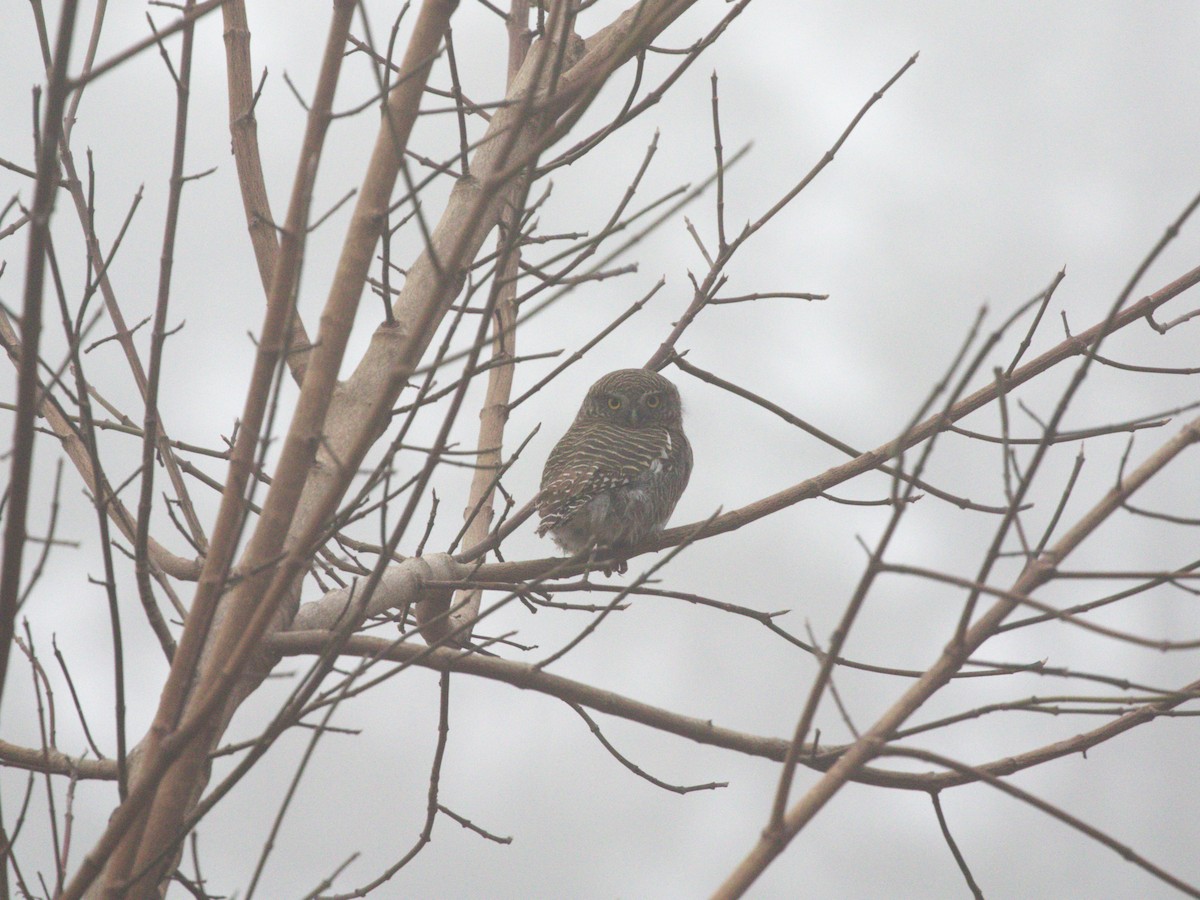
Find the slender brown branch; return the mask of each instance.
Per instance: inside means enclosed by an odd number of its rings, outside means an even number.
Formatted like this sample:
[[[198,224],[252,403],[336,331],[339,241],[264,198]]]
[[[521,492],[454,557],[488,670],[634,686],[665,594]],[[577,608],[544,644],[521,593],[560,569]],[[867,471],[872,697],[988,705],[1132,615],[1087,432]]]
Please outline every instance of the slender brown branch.
[[[57,150],[63,127],[63,114],[68,89],[67,69],[74,32],[77,0],[65,0],[61,9],[52,65],[48,77],[44,122],[37,155],[37,177],[30,217],[21,325],[21,354],[18,362],[17,409],[14,416],[11,460],[0,572],[0,697],[2,701],[21,588],[22,558],[26,534],[29,495],[32,482],[34,435],[34,419],[40,404],[37,367],[49,226],[58,187]]]
[[[194,39],[194,25],[190,23],[183,30],[182,44],[178,73],[174,78],[176,89],[176,112],[173,154],[165,218],[148,372],[144,377],[144,405],[141,480],[134,548],[136,582],[143,606],[153,622],[156,605],[151,584],[151,561],[149,555],[149,536],[154,497],[154,465],[156,452],[162,452],[173,460],[171,448],[160,432],[158,398],[178,222],[182,201],[192,58]],[[207,541],[186,491],[179,491],[180,504],[190,527],[189,538],[201,555],[207,550]],[[182,488],[182,478],[173,465],[177,486]],[[195,8],[192,0],[188,0],[185,13]],[[120,331],[124,324],[114,319]],[[163,50],[164,59],[170,60]],[[120,755],[124,758],[124,746]]]
[[[258,143],[256,118],[254,112],[257,96],[254,90],[250,45],[250,33],[246,15],[245,0],[227,0],[222,7],[225,40],[230,132],[233,152],[247,225],[264,293],[269,293],[279,254],[279,242],[269,201]],[[302,383],[311,345],[302,321],[294,313],[290,320],[290,352],[285,356],[295,382]]]
[[[499,263],[492,280],[497,297],[489,301],[493,309],[492,358],[498,364],[489,370],[485,397],[479,413],[480,421],[477,444],[479,468],[474,473],[464,514],[466,518],[463,539],[474,545],[487,536],[494,516],[493,504],[498,478],[490,469],[499,470],[515,369],[512,360],[516,356],[517,276],[521,261],[518,227],[526,206],[531,179],[527,173],[517,189],[518,201],[507,205],[502,213],[498,231]],[[509,46],[506,89],[511,92],[527,56],[529,45],[527,32],[528,0],[512,0],[507,26]],[[477,617],[482,599],[482,591],[468,589],[453,601],[462,608],[457,617],[468,622]],[[460,112],[461,154],[463,173],[468,170],[465,116]],[[462,95],[451,52],[451,70],[456,100]],[[446,623],[452,627],[460,623],[451,619]],[[418,614],[427,607],[418,606]],[[469,628],[464,637],[470,638]]]
[[[691,302],[670,333],[646,363],[646,368],[657,370],[665,366],[675,352],[676,343],[702,309],[709,304],[724,282],[724,268],[741,247],[768,222],[792,202],[795,198],[833,159],[858,124],[877,101],[916,63],[918,55],[914,54],[861,108],[841,134],[812,169],[794,186],[754,222],[746,224],[740,233],[731,241],[723,244],[711,262],[709,271],[702,284],[697,287]],[[720,188],[724,164],[718,157],[718,184]]]
[[[80,757],[72,757],[56,749],[31,748],[21,747],[0,739],[0,765],[24,769],[31,771],[90,780],[117,781],[118,773],[116,762],[110,759],[88,759]]]
[[[949,849],[975,900],[984,900],[984,896],[974,878],[966,861],[953,837],[943,811],[939,791],[930,791],[930,797],[940,829]]]
[[[635,774],[659,788],[681,795],[700,790],[712,790],[728,786],[728,782],[715,782],[693,785],[675,785],[654,777],[638,766],[618,751],[607,739],[593,718],[578,704],[570,703],[571,708],[584,720],[592,733],[608,753],[614,757],[620,764]]]
[[[68,82],[68,86],[71,91],[79,91],[96,79],[119,67],[133,57],[152,47],[159,46],[162,40],[189,26],[197,20],[226,3],[229,0],[207,0],[197,5],[189,12],[165,27],[159,29],[146,38],[131,45],[98,65],[92,67]]]

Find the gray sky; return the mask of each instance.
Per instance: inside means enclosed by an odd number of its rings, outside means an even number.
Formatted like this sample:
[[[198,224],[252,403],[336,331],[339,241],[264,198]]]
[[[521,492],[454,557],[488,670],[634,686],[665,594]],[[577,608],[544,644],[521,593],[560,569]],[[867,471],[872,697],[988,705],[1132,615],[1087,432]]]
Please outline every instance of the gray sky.
[[[692,362],[755,390],[860,449],[896,436],[940,377],[984,303],[990,329],[1067,267],[1031,355],[1061,340],[1063,311],[1075,332],[1097,323],[1140,260],[1200,187],[1196,6],[1176,3],[864,3],[757,0],[663,101],[584,161],[558,172],[542,220],[545,232],[599,229],[659,128],[662,136],[641,198],[703,179],[713,167],[709,75],[718,71],[725,152],[753,140],[753,152],[728,173],[725,213],[731,230],[760,214],[816,163],[867,99],[917,50],[921,60],[867,116],[826,171],[733,262],[727,294],[782,290],[829,293],[824,303],[780,300],[707,309],[681,342]],[[694,897],[710,893],[754,844],[769,810],[779,768],[599,715],[606,737],[644,769],[671,783],[729,781],[727,789],[676,796],[636,778],[607,754],[572,710],[552,698],[458,676],[440,801],[513,844],[500,847],[440,818],[431,844],[380,897]],[[215,447],[239,413],[263,304],[228,147],[220,22],[211,17],[199,28],[187,170],[219,169],[187,190],[170,318],[188,325],[170,344],[163,404],[171,436]],[[346,706],[333,723],[364,732],[322,741],[279,837],[259,897],[301,897],[355,850],[362,852],[336,887],[363,884],[407,849],[421,828],[437,717],[436,676],[414,670]],[[753,622],[666,600],[641,597],[551,670],[642,701],[760,735],[790,736],[816,664]],[[856,536],[873,543],[887,519],[882,510],[812,501],[684,552],[665,584],[758,609],[791,609],[780,625],[826,642],[863,568]],[[755,898],[968,897],[925,796],[848,786],[754,886]],[[521,332],[519,353],[575,348],[664,275],[668,284],[638,316],[511,418],[510,440],[543,426],[505,484],[522,502],[535,491],[542,462],[592,380],[609,369],[644,363],[690,299],[687,271],[705,266],[680,216],[638,249],[638,273],[583,288]],[[1149,724],[1092,752],[1020,774],[1013,782],[1067,809],[1186,880],[1200,881],[1192,719]],[[110,242],[139,183],[147,192],[112,274],[132,322],[153,310],[174,94],[160,60],[148,53],[86,93],[73,146],[95,150],[99,231]],[[1103,846],[984,786],[942,796],[957,841],[988,898],[1165,897],[1176,894]],[[809,437],[676,371],[697,463],[675,523],[742,506],[843,460]],[[54,633],[111,752],[110,642],[102,593],[83,578],[100,572],[91,514],[68,467],[64,534],[85,544],[60,554],[26,613],[44,654]],[[254,66],[271,71],[257,113],[273,209],[282,217],[304,120],[281,75],[310,92],[327,22],[326,4],[250,3]],[[214,891],[245,890],[261,843],[309,734],[293,732],[200,829],[203,869]],[[882,665],[924,668],[936,658],[957,618],[959,594],[895,576],[879,583],[846,653]],[[986,645],[982,657],[1097,670],[1171,688],[1196,678],[1196,654],[1162,655],[1059,625],[1008,634]],[[980,518],[926,496],[909,515],[890,558],[970,576],[992,532]],[[41,78],[28,7],[9,0],[0,35],[0,157],[30,164],[30,88]],[[1101,719],[1011,712],[912,742],[975,763],[994,759],[1094,728]],[[1194,401],[1185,379],[1100,370],[1089,379],[1065,426],[1085,428]],[[1178,530],[1126,516],[1101,529],[1069,568],[1149,569],[1186,564],[1195,554]],[[504,65],[501,27],[475,4],[464,2],[454,29],[465,91],[492,100]],[[1002,503],[999,450],[947,438],[929,473],[934,484],[981,502]],[[165,669],[127,582],[131,737],[145,732]],[[318,210],[354,187],[374,137],[373,113],[334,125],[319,185]],[[1083,684],[1030,677],[955,685],[914,717],[914,724],[991,701],[1090,690]],[[1195,638],[1194,597],[1158,592],[1101,620],[1149,637]],[[1160,338],[1143,325],[1105,347],[1114,357],[1156,365],[1196,365],[1192,324]],[[548,652],[584,625],[583,615],[512,607],[488,626]],[[344,209],[310,239],[301,304],[312,331],[348,216]],[[1125,440],[1114,435],[1086,442],[1087,466],[1067,517],[1085,511],[1114,481]],[[907,685],[894,679],[841,673],[837,683],[860,729],[891,705]],[[1194,458],[1185,454],[1140,503],[1185,517],[1197,507]],[[6,740],[36,745],[36,715],[21,659],[1,719]],[[140,417],[128,375],[113,344],[90,355],[91,377],[121,409]],[[76,854],[102,829],[115,788],[90,782],[77,791]],[[1190,225],[1144,279],[1145,293],[1196,265],[1198,226]],[[1031,528],[1045,527],[1077,450],[1061,447],[1036,493]],[[145,35],[142,5],[111,9],[100,58]],[[25,243],[22,235],[0,243],[0,300],[19,306]],[[449,472],[431,547],[456,533],[467,480]],[[254,735],[285,687],[271,683],[239,713],[229,739]],[[689,44],[728,7],[703,0],[660,43]],[[41,438],[33,510],[43,516],[57,447]],[[338,94],[342,109],[370,94],[369,70],[354,58]],[[1018,395],[1038,414],[1048,414],[1068,372]],[[1114,589],[1069,581],[1042,596],[1065,606]],[[526,526],[506,546],[507,559],[543,556],[551,549]],[[353,365],[378,319],[378,300],[365,298],[349,358]],[[83,749],[65,691],[58,687],[61,749]],[[839,496],[878,500],[889,484],[878,474],[841,487]],[[115,472],[132,472],[139,446],[118,438],[106,443]],[[6,822],[22,798],[26,776],[0,772]],[[438,157],[446,148],[441,121],[418,127],[417,148]],[[829,701],[817,717],[824,744],[849,737]],[[1176,431],[1183,419],[1137,438],[1131,465]],[[714,204],[708,196],[686,212],[711,246]],[[0,196],[29,195],[26,179],[0,169]],[[524,363],[516,379],[521,392],[555,364]],[[622,5],[604,0],[580,29],[586,36]],[[396,4],[371,4],[375,37],[384,35]],[[630,82],[623,72],[597,104],[610,112]],[[78,234],[65,201],[58,210],[62,235]],[[471,442],[476,418],[465,414],[457,438]],[[59,359],[63,339],[51,329],[46,356]],[[1013,405],[1014,434],[1036,433]],[[676,58],[651,57],[649,82]],[[82,251],[66,237],[58,253],[77,262]],[[392,250],[400,258],[420,239],[409,233]],[[995,433],[992,411],[967,424]],[[816,780],[801,769],[794,796]],[[210,520],[216,495],[200,495]]]

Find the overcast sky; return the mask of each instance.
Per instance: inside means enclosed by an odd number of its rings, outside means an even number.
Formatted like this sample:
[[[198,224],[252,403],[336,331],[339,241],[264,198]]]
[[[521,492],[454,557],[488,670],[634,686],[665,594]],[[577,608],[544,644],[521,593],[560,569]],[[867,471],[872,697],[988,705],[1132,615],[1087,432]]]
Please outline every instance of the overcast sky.
[[[544,232],[598,230],[660,129],[659,149],[640,195],[647,200],[712,171],[710,73],[718,72],[725,153],[752,141],[752,152],[728,172],[725,213],[731,229],[759,215],[816,163],[864,103],[916,51],[921,59],[866,116],[831,166],[732,263],[727,295],[771,290],[829,293],[824,303],[782,300],[707,309],[679,344],[693,363],[750,387],[859,449],[875,447],[897,435],[947,367],[984,304],[988,330],[1067,269],[1031,354],[1061,340],[1064,314],[1074,332],[1100,321],[1134,268],[1200,188],[1198,6],[1166,2],[886,3],[756,0],[661,102],[580,164],[558,171],[542,217]],[[700,897],[712,891],[754,844],[770,810],[779,767],[599,716],[607,738],[647,771],[671,783],[729,781],[727,789],[676,796],[638,779],[608,755],[568,706],[545,696],[455,677],[441,802],[513,844],[500,847],[440,818],[431,845],[379,897]],[[186,190],[170,319],[187,325],[170,343],[162,409],[172,437],[218,447],[239,412],[263,305],[229,150],[221,27],[214,15],[198,28],[187,170],[218,169]],[[333,723],[364,732],[323,740],[286,821],[258,896],[301,897],[357,849],[338,889],[365,883],[409,847],[421,828],[437,717],[437,676],[413,670],[346,706]],[[644,597],[551,669],[633,698],[751,733],[790,737],[816,664],[750,620]],[[813,501],[684,552],[664,583],[757,609],[791,609],[779,623],[803,638],[806,623],[826,643],[863,568],[862,540],[878,539],[887,512]],[[755,898],[969,897],[925,797],[851,785],[844,789],[753,888]],[[520,354],[576,347],[664,276],[668,283],[644,311],[511,418],[510,441],[543,425],[505,484],[521,503],[535,492],[543,460],[596,376],[646,361],[690,299],[687,271],[705,267],[680,214],[636,251],[637,273],[583,288],[520,333]],[[1149,724],[1090,753],[1019,774],[1013,782],[1062,806],[1184,879],[1200,883],[1194,720],[1183,718]],[[146,194],[111,274],[131,322],[151,313],[169,168],[173,91],[160,59],[147,53],[86,92],[73,147],[95,151],[97,226],[107,246],[141,183]],[[943,796],[954,834],[988,898],[1167,897],[1176,894],[1103,846],[988,788],[971,786]],[[684,398],[697,465],[675,523],[737,507],[809,477],[845,458],[792,428],[671,370]],[[26,613],[43,654],[56,634],[112,752],[110,646],[103,594],[84,577],[100,574],[93,519],[68,465],[63,535],[85,543],[58,554]],[[253,64],[270,72],[257,112],[272,208],[283,216],[305,118],[281,76],[310,93],[328,19],[327,3],[250,2]],[[242,891],[308,734],[295,731],[199,830],[204,872],[216,893]],[[879,584],[846,653],[882,665],[924,668],[936,658],[957,618],[959,594],[893,578]],[[984,647],[983,658],[1072,666],[1173,688],[1197,677],[1195,654],[1160,655],[1060,626],[1002,637]],[[0,45],[0,157],[31,166],[30,91],[42,76],[28,5],[5,0]],[[893,558],[969,576],[991,533],[978,518],[926,496],[893,544]],[[1010,713],[915,743],[980,763],[1092,729],[1102,720]],[[1185,379],[1103,371],[1092,377],[1065,425],[1073,429],[1168,409],[1197,399]],[[1191,562],[1195,545],[1173,530],[1126,517],[1100,532],[1069,568],[1153,569]],[[475,100],[494,100],[506,60],[502,27],[477,4],[464,0],[453,31],[465,91]],[[1003,502],[998,451],[949,441],[930,472],[935,484],[980,502]],[[128,590],[130,736],[145,733],[166,667]],[[375,131],[371,113],[334,125],[319,184],[318,210],[356,186]],[[1200,633],[1193,597],[1157,592],[1104,622],[1140,634],[1186,640]],[[1032,678],[951,688],[914,722],[998,700],[1085,691],[1079,683]],[[1197,366],[1193,323],[1160,338],[1145,326],[1112,342],[1112,355],[1155,365]],[[312,332],[349,215],[343,209],[310,238],[301,304]],[[583,615],[511,608],[488,627],[552,651],[584,625]],[[907,687],[894,679],[842,673],[838,682],[857,727],[867,728]],[[15,657],[1,722],[5,739],[36,746],[36,715],[24,662]],[[1093,439],[1073,515],[1086,510],[1115,480],[1124,437]],[[1142,503],[1186,517],[1199,501],[1194,457],[1184,456]],[[115,343],[93,353],[91,377],[130,416],[142,415]],[[75,861],[102,828],[116,788],[92,782],[78,788]],[[1189,225],[1145,278],[1144,294],[1197,265],[1200,225]],[[100,59],[146,34],[142,4],[113,4]],[[25,233],[0,242],[0,301],[20,306]],[[724,14],[726,3],[702,0],[659,43],[684,47]],[[444,505],[430,547],[457,532],[467,481],[452,471],[441,480]],[[1079,448],[1062,447],[1035,495],[1043,527]],[[286,685],[271,683],[241,711],[228,738],[253,736]],[[57,446],[40,437],[32,531],[43,526]],[[345,74],[336,105],[344,110],[371,93],[370,71],[356,57]],[[74,754],[84,747],[64,690],[58,690],[60,748]],[[507,559],[544,556],[552,549],[525,526],[506,546]],[[378,319],[377,300],[365,298],[346,370],[352,368]],[[24,794],[25,773],[1,770],[0,792],[7,824]],[[1048,413],[1066,375],[1019,395],[1037,413]],[[827,701],[818,718],[824,744],[849,738],[837,709]],[[58,207],[65,260],[82,256],[67,198]],[[139,445],[117,438],[107,444],[115,473],[132,472]],[[878,500],[889,484],[877,474],[841,488],[838,495]],[[685,212],[712,246],[714,205],[708,196]],[[1067,605],[1110,590],[1071,583],[1043,597]],[[447,149],[437,123],[417,128],[417,149],[438,157]],[[1184,419],[1137,438],[1132,465],[1177,430]],[[0,169],[0,198],[29,197],[28,180]],[[585,37],[623,6],[602,0],[580,26]],[[397,4],[370,4],[375,37],[384,36]],[[541,360],[518,369],[518,393],[555,365]],[[611,112],[630,82],[624,72],[597,105]],[[50,329],[46,357],[60,359],[62,336]],[[472,442],[476,417],[465,414],[457,439]],[[649,83],[679,57],[654,56]],[[413,232],[392,250],[400,258],[420,240]],[[1014,433],[1036,434],[1014,407]],[[23,854],[49,866],[26,835]],[[970,425],[997,431],[994,412]],[[801,769],[796,796],[817,778]],[[210,522],[216,494],[199,496]]]

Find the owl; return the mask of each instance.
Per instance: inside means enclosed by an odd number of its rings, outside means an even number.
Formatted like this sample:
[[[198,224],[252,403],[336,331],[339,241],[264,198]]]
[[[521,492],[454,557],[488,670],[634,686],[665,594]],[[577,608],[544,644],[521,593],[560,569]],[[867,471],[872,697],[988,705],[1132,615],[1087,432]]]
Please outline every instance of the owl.
[[[692,451],[683,429],[680,393],[670,381],[656,372],[642,369],[620,369],[603,376],[589,390],[572,425],[554,447],[545,464],[537,503],[540,537],[550,533],[558,545],[571,554],[597,548],[614,558],[664,527],[688,482],[692,466]],[[615,568],[625,571],[623,560]]]

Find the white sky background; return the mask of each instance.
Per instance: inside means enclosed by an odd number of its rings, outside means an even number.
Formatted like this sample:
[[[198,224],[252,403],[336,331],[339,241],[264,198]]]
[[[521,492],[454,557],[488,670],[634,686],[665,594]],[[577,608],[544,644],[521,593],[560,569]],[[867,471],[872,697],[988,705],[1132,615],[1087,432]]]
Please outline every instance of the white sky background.
[[[916,50],[921,60],[868,115],[826,171],[732,263],[726,295],[779,289],[830,293],[822,304],[780,299],[705,310],[680,343],[694,363],[747,386],[862,450],[894,438],[944,371],[983,303],[991,309],[985,332],[1068,268],[1030,356],[1062,339],[1061,310],[1077,332],[1099,321],[1133,269],[1200,187],[1196,6],[1173,3],[852,3],[757,0],[660,103],[580,164],[556,173],[543,231],[596,230],[606,221],[657,128],[660,145],[640,198],[703,179],[713,167],[708,76],[718,70],[725,153],[753,139],[753,153],[729,172],[725,200],[730,231],[767,208],[818,160],[866,100]],[[675,796],[640,780],[611,759],[568,706],[545,696],[457,676],[440,801],[513,844],[491,844],[441,818],[431,844],[379,897],[694,897],[710,893],[754,843],[769,811],[779,767],[597,715],[607,737],[648,772],[673,783],[730,781],[724,790]],[[170,317],[188,326],[169,342],[162,406],[171,437],[217,447],[240,411],[263,304],[230,158],[220,22],[214,15],[198,29],[187,171],[219,170],[186,190]],[[412,671],[344,707],[333,724],[364,731],[323,740],[282,830],[258,897],[301,897],[357,849],[362,854],[335,887],[358,886],[405,852],[421,828],[437,715],[436,675]],[[789,737],[817,666],[753,622],[656,598],[639,598],[551,671],[742,731]],[[792,609],[779,623],[803,638],[806,621],[826,643],[863,566],[855,536],[874,542],[887,512],[814,500],[683,553],[665,583],[757,609]],[[753,897],[968,897],[925,796],[852,786],[843,790],[754,887]],[[520,333],[518,353],[575,348],[665,275],[668,284],[643,311],[510,419],[510,442],[544,424],[505,484],[522,503],[535,490],[543,459],[598,374],[645,362],[690,298],[687,270],[705,266],[679,216],[637,251],[638,273],[581,289]],[[1013,778],[1193,883],[1200,881],[1193,720],[1185,718],[1149,724],[1091,752]],[[111,275],[130,322],[152,312],[174,111],[172,86],[157,55],[148,54],[87,90],[73,144],[95,150],[99,234],[108,246],[139,183],[147,193]],[[987,897],[1176,897],[1174,892],[1100,845],[985,787],[968,787],[942,795],[955,836]],[[676,524],[743,505],[841,462],[836,451],[676,370],[697,463]],[[25,613],[47,660],[52,633],[71,664],[103,750],[112,753],[110,642],[103,594],[83,577],[101,574],[92,515],[68,466],[61,536],[85,541],[80,551],[61,551]],[[328,21],[327,4],[250,3],[253,65],[271,72],[256,112],[274,214],[283,217],[305,118],[280,76],[311,92]],[[309,733],[293,731],[200,830],[203,870],[214,892],[245,891],[262,841]],[[923,668],[934,660],[957,616],[959,594],[891,577],[877,586],[845,652],[877,664]],[[1009,634],[986,645],[981,657],[1067,666],[1173,687],[1196,678],[1196,654],[1159,655],[1058,625]],[[27,4],[5,0],[0,38],[0,156],[30,166],[30,90],[42,76]],[[926,496],[911,513],[889,557],[970,577],[992,523]],[[1006,713],[913,743],[981,763],[1095,728],[1100,718]],[[1187,564],[1196,556],[1190,533],[1127,517],[1112,521],[1072,559],[1068,568],[1152,569]],[[1065,427],[1103,424],[1194,401],[1186,379],[1099,370],[1089,380]],[[499,21],[464,0],[454,31],[465,91],[475,100],[495,99],[505,53]],[[165,669],[127,580],[124,591],[131,740],[145,732]],[[946,438],[929,480],[978,502],[1003,503],[999,450]],[[357,183],[376,129],[371,113],[334,124],[314,206],[321,211]],[[1090,690],[1080,683],[1031,677],[959,683],[915,716],[913,723],[998,700]],[[1149,595],[1102,621],[1150,637],[1196,638],[1195,598],[1178,591]],[[343,209],[310,238],[301,306],[312,334],[348,217]],[[1143,326],[1110,342],[1105,353],[1149,365],[1196,365],[1190,324],[1161,339]],[[521,629],[518,639],[552,651],[586,623],[581,613],[527,613],[514,605],[484,631]],[[1085,475],[1066,514],[1071,522],[1114,482],[1124,437],[1089,440]],[[839,673],[838,683],[858,727],[867,728],[907,685],[894,679]],[[38,742],[27,666],[14,656],[1,724],[5,740]],[[1194,452],[1181,457],[1141,505],[1194,516],[1198,498]],[[90,378],[137,420],[133,384],[112,343],[89,355]],[[116,787],[92,782],[78,787],[75,862],[102,827]],[[1196,265],[1200,225],[1190,225],[1144,279],[1144,294]],[[146,34],[142,5],[113,4],[100,59]],[[1041,531],[1078,449],[1062,446],[1047,469],[1029,522]],[[452,470],[438,484],[443,503],[431,548],[457,532],[468,481]],[[25,234],[0,242],[0,300],[20,306]],[[725,3],[703,0],[659,43],[683,47],[725,12]],[[32,531],[42,526],[57,446],[39,437]],[[78,226],[65,194],[56,215],[76,299],[80,284]],[[229,739],[253,735],[283,688],[270,684],[240,712]],[[368,66],[350,58],[336,104],[346,109],[373,90]],[[83,750],[64,685],[56,685],[61,750]],[[114,474],[136,467],[139,444],[110,436],[103,447]],[[418,126],[415,149],[441,158],[448,116]],[[507,559],[543,556],[551,549],[526,526],[506,546]],[[5,768],[0,783],[6,824],[22,798],[27,776]],[[1042,595],[1065,605],[1116,589],[1071,581]],[[364,298],[348,372],[378,319],[378,299]],[[26,869],[50,864],[33,820],[19,845]],[[1047,415],[1067,367],[1020,398]],[[1131,466],[1177,430],[1186,417],[1138,437]],[[877,475],[838,489],[837,495],[877,500],[889,482]],[[848,738],[834,705],[826,701],[818,718],[825,744]],[[686,212],[712,247],[711,194]],[[0,169],[0,198],[30,195],[28,180]],[[624,5],[604,0],[579,28],[586,36]],[[518,368],[518,393],[556,364],[542,360]],[[373,28],[382,41],[396,4],[372,4]],[[51,306],[45,356],[57,361],[63,347]],[[610,111],[630,83],[624,72],[599,102]],[[411,231],[392,248],[401,261],[420,239]],[[463,414],[457,440],[473,441],[475,415]],[[1036,434],[1013,404],[1014,434]],[[994,411],[966,423],[995,434]],[[661,75],[678,57],[653,57],[649,72]],[[1007,360],[1024,329],[1020,326],[995,361]],[[1196,304],[1189,296],[1169,306],[1169,318]],[[196,491],[209,522],[216,497]],[[174,539],[160,510],[155,534]],[[801,769],[796,796],[817,778]]]

